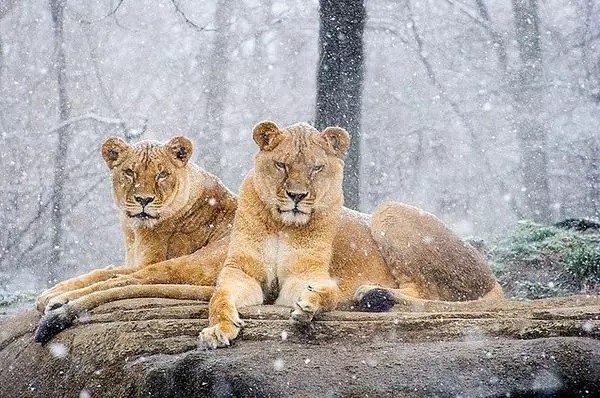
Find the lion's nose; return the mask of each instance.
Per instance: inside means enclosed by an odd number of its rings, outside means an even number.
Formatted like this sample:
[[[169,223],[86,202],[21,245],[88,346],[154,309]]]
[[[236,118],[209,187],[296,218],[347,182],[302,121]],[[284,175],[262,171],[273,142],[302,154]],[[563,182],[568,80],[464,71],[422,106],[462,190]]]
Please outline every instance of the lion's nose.
[[[303,193],[286,191],[286,194],[293,200],[295,204],[297,204],[305,198],[307,197],[308,193]]]
[[[144,207],[155,200],[153,196],[135,196],[135,198],[136,202],[137,202]]]

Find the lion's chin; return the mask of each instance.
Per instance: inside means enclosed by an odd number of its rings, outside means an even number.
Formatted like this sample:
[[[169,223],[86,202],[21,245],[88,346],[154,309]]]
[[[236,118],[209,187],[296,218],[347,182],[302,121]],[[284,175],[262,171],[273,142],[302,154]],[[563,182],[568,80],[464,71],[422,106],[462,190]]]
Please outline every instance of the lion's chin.
[[[297,209],[286,211],[279,211],[282,222],[286,225],[293,225],[300,226],[304,225],[308,223],[310,219],[310,215]]]

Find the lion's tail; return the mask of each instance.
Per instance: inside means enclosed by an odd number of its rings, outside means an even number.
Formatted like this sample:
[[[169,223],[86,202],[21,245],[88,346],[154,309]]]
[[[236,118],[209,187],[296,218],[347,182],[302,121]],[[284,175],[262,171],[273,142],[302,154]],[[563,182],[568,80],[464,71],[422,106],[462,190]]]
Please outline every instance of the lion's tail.
[[[376,288],[369,291],[365,294],[358,300],[357,304],[359,311],[366,312],[387,312],[396,304],[396,300],[392,292],[387,289],[383,288]]]

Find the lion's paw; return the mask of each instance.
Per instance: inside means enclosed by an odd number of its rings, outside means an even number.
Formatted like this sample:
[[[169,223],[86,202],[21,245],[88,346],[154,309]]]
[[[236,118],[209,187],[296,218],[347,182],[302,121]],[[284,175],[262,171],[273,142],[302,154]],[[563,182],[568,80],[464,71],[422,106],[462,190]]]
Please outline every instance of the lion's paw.
[[[36,307],[38,311],[43,313],[52,299],[64,293],[59,290],[61,289],[57,289],[57,285],[40,293],[36,299]]]
[[[318,307],[311,303],[305,300],[299,299],[294,305],[292,309],[290,314],[290,318],[293,322],[297,324],[304,325],[310,323],[318,309]]]
[[[221,322],[215,325],[202,329],[199,338],[198,346],[206,350],[214,350],[215,348],[228,347],[231,345],[231,341],[237,337],[244,325],[244,323],[241,319],[237,318],[235,322]]]

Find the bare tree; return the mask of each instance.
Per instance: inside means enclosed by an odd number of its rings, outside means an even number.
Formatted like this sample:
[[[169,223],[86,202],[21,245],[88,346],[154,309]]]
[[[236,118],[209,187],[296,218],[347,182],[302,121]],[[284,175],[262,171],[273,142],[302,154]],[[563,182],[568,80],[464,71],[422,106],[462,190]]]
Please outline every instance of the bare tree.
[[[6,17],[14,7],[18,0],[0,0],[0,21]],[[0,88],[2,87],[4,70],[5,69],[4,54],[4,45],[1,34],[0,36]],[[2,111],[0,108],[0,127],[6,128],[3,124],[3,118]],[[0,104],[2,103],[2,99],[0,99]]]
[[[351,145],[346,157],[344,183],[345,205],[350,208],[358,209],[360,205],[359,189],[360,185],[360,145],[361,103],[363,79],[363,34],[366,17],[364,0],[341,1],[337,0],[320,0],[319,59],[317,78],[317,92],[315,125],[319,130],[329,126],[337,126],[345,128],[351,134]]]
[[[64,190],[67,178],[66,165],[69,142],[71,133],[69,125],[65,124],[57,130],[57,144],[54,162],[55,173],[51,201],[52,205],[51,216],[51,251],[43,273],[39,275],[39,282],[41,286],[53,283],[62,264],[63,218]],[[53,27],[54,45],[54,67],[56,74],[58,101],[58,112],[59,120],[63,122],[70,118],[71,106],[67,90],[66,61],[64,46],[64,13],[66,0],[49,0],[50,9]]]
[[[537,0],[512,0],[516,32],[516,36],[521,64],[517,76],[514,89],[514,96],[518,111],[515,122],[520,149],[522,185],[525,192],[526,216],[538,221],[549,221],[551,217],[547,149],[547,134],[538,117],[541,109],[542,60]]]
[[[201,163],[209,171],[218,175],[220,174],[222,139],[222,132],[226,97],[228,89],[227,74],[229,62],[229,27],[228,22],[231,7],[230,0],[218,0],[215,9],[215,24],[216,28],[208,65],[206,85],[206,106],[203,121],[203,131],[199,132],[203,138],[202,142],[204,148]]]

